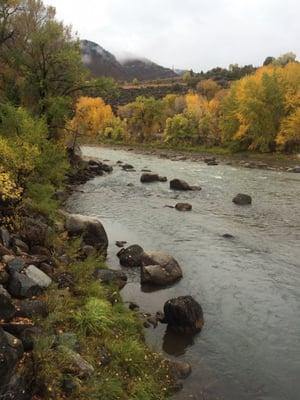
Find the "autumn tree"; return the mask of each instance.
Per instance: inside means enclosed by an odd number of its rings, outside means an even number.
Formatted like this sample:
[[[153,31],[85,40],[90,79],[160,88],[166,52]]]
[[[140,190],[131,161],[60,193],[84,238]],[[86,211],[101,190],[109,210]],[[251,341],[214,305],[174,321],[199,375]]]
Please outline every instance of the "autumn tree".
[[[212,79],[208,79],[206,80],[201,80],[197,85],[197,90],[200,94],[205,96],[208,100],[212,100],[214,98],[218,91],[222,90],[221,89],[220,85],[213,80]]]
[[[77,140],[79,136],[96,137],[102,133],[103,134],[105,129],[114,117],[112,110],[110,105],[106,105],[103,100],[99,98],[81,97],[77,102],[75,110],[75,114],[73,118],[67,125],[67,130],[72,133],[73,139],[73,148],[75,147]]]
[[[134,140],[143,141],[150,141],[156,134],[160,132],[165,123],[164,105],[163,101],[150,97],[146,97],[140,96],[133,102],[119,108],[118,113],[120,117],[126,120],[128,130],[130,135]]]

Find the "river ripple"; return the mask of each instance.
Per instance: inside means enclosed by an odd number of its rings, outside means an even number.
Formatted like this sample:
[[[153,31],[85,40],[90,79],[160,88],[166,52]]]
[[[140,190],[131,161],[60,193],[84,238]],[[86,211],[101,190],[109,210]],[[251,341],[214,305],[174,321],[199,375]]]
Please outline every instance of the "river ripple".
[[[137,243],[147,250],[167,251],[175,257],[183,267],[184,277],[176,286],[155,292],[143,292],[139,285],[139,271],[129,271],[130,281],[123,291],[124,300],[138,302],[144,311],[155,312],[162,309],[164,302],[174,296],[192,294],[202,305],[205,312],[205,326],[201,334],[193,338],[172,336],[165,332],[165,325],[147,332],[148,342],[158,349],[192,363],[194,372],[175,399],[274,400],[299,400],[300,389],[300,175],[240,168],[222,165],[211,167],[201,163],[185,161],[175,161],[118,150],[103,148],[83,147],[84,155],[109,160],[113,166],[119,160],[133,164],[137,172],[126,172],[115,166],[113,174],[93,179],[81,188],[85,193],[74,193],[68,202],[70,211],[99,217],[107,230],[110,240],[109,263],[118,268],[114,241],[126,240],[131,244]],[[203,186],[202,192],[173,193],[166,183],[143,185],[138,181],[143,167],[170,178],[182,178],[190,183]],[[241,191],[253,196],[253,205],[249,207],[237,207],[232,202],[232,197]],[[187,201],[193,205],[192,213],[181,213],[163,206],[172,205],[179,201]],[[226,232],[234,235],[235,239],[229,240],[222,237]]]

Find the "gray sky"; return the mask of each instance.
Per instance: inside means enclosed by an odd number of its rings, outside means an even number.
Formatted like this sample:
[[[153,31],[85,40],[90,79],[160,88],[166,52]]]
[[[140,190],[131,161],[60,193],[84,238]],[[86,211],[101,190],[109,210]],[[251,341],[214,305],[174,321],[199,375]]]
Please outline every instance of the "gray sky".
[[[196,71],[205,70],[218,66],[226,67],[231,63],[260,65],[267,55],[277,56],[290,50],[300,56],[300,0],[75,0],[46,0],[46,3],[56,7],[59,18],[72,25],[82,39],[92,40],[115,54],[130,53],[148,58],[165,66],[179,68],[192,68]]]

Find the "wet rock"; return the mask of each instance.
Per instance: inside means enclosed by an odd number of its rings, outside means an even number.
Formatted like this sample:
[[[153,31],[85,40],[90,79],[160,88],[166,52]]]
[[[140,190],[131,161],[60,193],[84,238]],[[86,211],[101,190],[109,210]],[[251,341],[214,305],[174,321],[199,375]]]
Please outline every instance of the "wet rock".
[[[102,283],[107,284],[112,284],[116,285],[119,289],[120,291],[125,286],[127,282],[127,278],[126,274],[122,271],[118,270],[106,269],[97,269],[94,274],[95,278],[101,281]]]
[[[176,379],[174,380],[182,379],[186,379],[191,374],[192,370],[192,368],[190,364],[186,362],[169,360],[169,365],[171,370],[172,376]]]
[[[87,245],[95,247],[103,256],[107,257],[108,239],[105,229],[102,224],[98,219],[81,215],[73,214],[66,214],[66,219],[65,226],[68,232],[72,236],[78,236],[82,237],[83,243]]]
[[[210,166],[218,166],[219,164],[216,160],[215,161],[211,161],[207,162],[207,165]]]
[[[143,248],[141,246],[137,245],[134,245],[130,246],[125,249],[121,249],[118,253],[117,255],[119,259],[122,266],[129,267],[138,267],[142,265],[142,256],[144,252]]]
[[[241,194],[236,195],[232,201],[236,204],[239,205],[250,205],[252,204],[252,200],[251,196],[250,196],[246,194]]]
[[[176,209],[176,210],[184,212],[189,211],[193,210],[192,209],[192,205],[188,203],[177,203],[175,207]]]
[[[158,174],[148,173],[143,173],[140,179],[141,183],[145,183],[158,182],[159,180],[159,176]]]
[[[14,259],[9,262],[8,262],[7,266],[7,270],[9,274],[13,274],[16,272],[20,273],[25,267],[26,266],[26,262],[21,258],[14,258]]]
[[[139,308],[139,305],[133,302],[132,301],[129,305],[129,309],[132,311],[136,311],[139,310],[140,306]]]
[[[19,338],[22,333],[28,329],[30,329],[34,327],[32,323],[30,322],[24,321],[21,321],[17,322],[12,322],[4,323],[2,324],[2,328],[7,332]]]
[[[42,288],[34,281],[27,276],[23,274],[17,272],[13,274],[12,274],[9,281],[8,290],[11,295],[18,298],[30,298],[34,296],[38,296],[43,293],[42,292]]]
[[[48,288],[51,284],[53,280],[42,271],[33,265],[29,265],[31,266],[27,267],[25,272],[27,277],[31,279],[34,282],[41,288],[44,289]]]
[[[235,237],[233,235],[226,233],[227,234],[223,234],[222,237],[226,239],[234,239]]]
[[[38,316],[45,318],[48,316],[48,309],[47,304],[45,301],[41,300],[27,300],[20,302],[17,306],[16,317],[27,318],[32,318]]]
[[[13,375],[15,367],[18,361],[18,356],[17,351],[10,347],[6,336],[4,331],[0,326],[0,397],[7,392],[7,385],[10,381],[10,380]]]
[[[170,181],[170,189],[174,190],[185,191],[191,191],[192,189],[190,185],[186,182],[183,180],[178,179],[174,179]]]
[[[1,244],[5,247],[9,248],[11,239],[10,235],[8,231],[5,227],[0,227],[0,244]]]
[[[1,285],[0,286],[0,320],[10,321],[15,315],[16,311],[16,309],[13,303],[10,295],[5,288]]]
[[[164,306],[164,316],[165,314],[164,322],[168,324],[168,327],[175,331],[186,332],[200,332],[204,324],[203,313],[202,308],[199,303],[190,296],[183,296],[167,301]]]
[[[144,173],[143,175],[142,173],[141,179],[140,179],[142,183],[162,182],[167,182],[167,177],[162,177],[157,174],[149,173]]]
[[[165,286],[173,283],[177,281],[182,278],[183,274],[180,266],[174,258],[167,254],[159,252],[154,253],[143,254],[142,260],[141,275],[141,284],[151,284],[161,286]]]
[[[134,167],[132,165],[125,163],[127,164],[123,164],[122,167],[122,169],[126,171],[134,170]]]
[[[116,241],[116,243],[115,243],[117,247],[122,248],[124,248],[127,243],[126,241]]]

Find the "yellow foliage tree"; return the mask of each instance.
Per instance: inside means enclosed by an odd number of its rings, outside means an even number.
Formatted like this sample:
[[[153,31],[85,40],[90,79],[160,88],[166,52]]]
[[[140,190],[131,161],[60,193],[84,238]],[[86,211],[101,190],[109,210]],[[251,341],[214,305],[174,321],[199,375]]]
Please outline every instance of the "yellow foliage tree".
[[[76,105],[75,114],[74,118],[67,124],[67,129],[73,133],[74,137],[74,146],[78,136],[90,136],[95,137],[104,133],[106,126],[111,122],[114,117],[112,110],[110,105],[106,105],[104,101],[100,98],[80,97]]]
[[[220,85],[213,80],[211,79],[207,79],[205,80],[201,80],[197,85],[197,91],[201,94],[207,97],[208,100],[210,100],[214,98],[215,96],[221,89]]]

